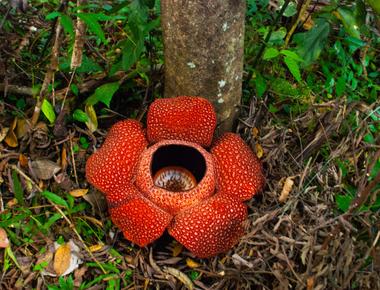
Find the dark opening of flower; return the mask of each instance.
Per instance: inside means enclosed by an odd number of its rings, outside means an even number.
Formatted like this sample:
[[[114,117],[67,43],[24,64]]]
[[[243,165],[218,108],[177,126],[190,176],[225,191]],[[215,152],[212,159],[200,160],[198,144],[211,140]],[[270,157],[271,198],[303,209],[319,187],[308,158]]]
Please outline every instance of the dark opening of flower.
[[[154,152],[152,159],[151,170],[154,182],[155,185],[170,191],[186,191],[192,189],[201,181],[205,174],[206,170],[206,163],[204,158],[197,150],[192,147],[179,145],[169,145],[158,148],[156,152]]]
[[[237,134],[227,133],[214,142],[211,149],[207,149],[211,144],[216,123],[216,116],[211,104],[201,97],[179,97],[170,99],[157,99],[148,110],[146,138],[142,123],[132,120],[121,121],[112,127],[102,147],[88,159],[86,167],[86,175],[89,182],[105,193],[109,203],[112,221],[123,231],[125,238],[143,247],[161,236],[165,229],[177,240],[199,257],[209,257],[228,250],[237,242],[244,232],[242,223],[247,217],[247,208],[243,201],[248,200],[261,189],[264,183],[260,162],[250,149]]]

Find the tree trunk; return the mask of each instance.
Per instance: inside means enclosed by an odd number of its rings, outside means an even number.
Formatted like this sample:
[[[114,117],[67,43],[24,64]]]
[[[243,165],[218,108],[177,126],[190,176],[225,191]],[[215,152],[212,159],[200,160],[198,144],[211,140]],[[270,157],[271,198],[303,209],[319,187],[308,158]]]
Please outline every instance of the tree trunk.
[[[242,84],[243,58],[245,6],[245,1],[233,0],[214,0],[210,1],[192,0],[161,0],[161,12],[164,43],[165,71],[165,97],[171,97],[180,95],[201,96],[210,100],[215,108],[218,116],[219,130],[224,131],[231,130],[236,119],[241,98]]]

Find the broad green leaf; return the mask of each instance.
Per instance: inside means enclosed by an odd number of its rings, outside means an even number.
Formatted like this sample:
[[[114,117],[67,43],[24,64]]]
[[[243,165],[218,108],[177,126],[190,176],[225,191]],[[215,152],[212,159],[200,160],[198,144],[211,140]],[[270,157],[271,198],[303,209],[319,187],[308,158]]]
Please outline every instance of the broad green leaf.
[[[280,52],[281,54],[289,57],[297,61],[302,62],[303,62],[303,59],[295,52],[288,50],[281,50]]]
[[[283,39],[284,39],[287,33],[287,31],[285,27],[281,27],[279,30],[272,32],[271,37],[270,35],[269,43],[274,44],[279,44],[283,43]]]
[[[54,193],[50,192],[46,190],[41,193],[42,197],[43,196],[53,203],[54,204],[62,206],[66,208],[68,208],[68,204],[67,203],[64,199]]]
[[[350,9],[345,7],[339,7],[336,14],[337,18],[341,21],[347,33],[353,37],[360,39],[360,36],[359,25],[356,20],[354,12]]]
[[[301,76],[299,68],[297,61],[296,61],[292,58],[288,56],[287,55],[284,59],[284,61],[288,68],[291,73],[295,79],[299,82],[301,81]]]
[[[105,37],[104,31],[98,21],[98,18],[92,14],[88,13],[78,13],[77,15],[80,19],[84,21],[90,31],[99,37],[100,40],[105,44],[109,43],[108,42]]]
[[[345,90],[346,84],[346,80],[345,76],[340,76],[337,81],[336,86],[336,96],[338,97],[342,96]]]
[[[337,195],[335,200],[338,208],[339,209],[344,212],[346,212],[349,208],[354,197],[350,195]]]
[[[43,113],[49,121],[52,125],[53,124],[56,118],[56,115],[54,109],[52,105],[48,100],[44,99],[42,105],[41,109]]]
[[[283,14],[283,16],[287,17],[291,17],[295,15],[297,12],[297,8],[295,3],[294,2],[290,2],[285,10]]]
[[[112,83],[108,83],[104,84],[96,89],[94,93],[88,98],[87,97],[86,104],[88,105],[92,105],[92,106],[99,102],[99,101],[103,103],[108,107],[110,106],[110,103],[114,94],[119,88],[120,84],[118,82],[114,82]]]
[[[266,60],[274,58],[278,56],[279,55],[279,51],[276,48],[270,47],[266,49],[265,50],[263,55],[263,59]]]
[[[85,123],[86,121],[87,123],[89,119],[86,113],[83,111],[79,109],[76,109],[73,113],[73,119],[77,121]]]
[[[377,12],[377,15],[380,15],[380,1],[378,0],[366,0],[366,1],[371,8],[373,9],[376,14]]]
[[[297,44],[297,50],[296,48],[297,53],[304,61],[305,66],[309,65],[314,62],[318,58],[322,51],[325,47],[326,42],[330,32],[330,25],[328,21],[320,18],[315,21],[315,25],[312,29],[307,32],[302,33],[298,33],[294,35],[294,40]]]
[[[257,97],[261,98],[265,92],[267,88],[266,81],[262,76],[261,74],[257,73],[255,78],[253,80],[255,85]]]
[[[79,89],[77,85],[73,83],[70,85],[70,88],[74,95],[77,96],[79,95]]]
[[[24,194],[20,180],[16,171],[14,169],[12,172],[12,176],[13,186],[15,197],[20,205],[24,205]]]
[[[47,20],[51,20],[56,18],[60,16],[61,14],[61,13],[57,11],[53,11],[55,12],[52,12],[46,15],[45,19]]]
[[[65,32],[69,34],[70,35],[71,39],[74,39],[74,26],[72,20],[69,16],[62,14],[60,18],[61,21],[60,22]]]

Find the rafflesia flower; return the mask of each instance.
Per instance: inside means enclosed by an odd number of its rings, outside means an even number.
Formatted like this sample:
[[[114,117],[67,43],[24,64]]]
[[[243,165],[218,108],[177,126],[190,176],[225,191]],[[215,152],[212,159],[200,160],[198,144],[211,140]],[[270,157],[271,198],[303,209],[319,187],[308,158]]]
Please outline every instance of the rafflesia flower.
[[[199,97],[182,97],[158,99],[150,106],[147,117],[147,130],[145,131],[142,124],[135,120],[126,120],[116,123],[110,130],[102,147],[87,160],[86,175],[89,182],[106,195],[112,220],[122,231],[125,238],[141,246],[145,246],[160,237],[167,228],[170,235],[199,257],[210,257],[230,249],[244,233],[242,223],[247,217],[247,206],[242,202],[249,199],[262,188],[264,181],[260,163],[251,150],[237,134],[226,133],[211,145],[216,124],[216,115],[212,106],[207,100]]]

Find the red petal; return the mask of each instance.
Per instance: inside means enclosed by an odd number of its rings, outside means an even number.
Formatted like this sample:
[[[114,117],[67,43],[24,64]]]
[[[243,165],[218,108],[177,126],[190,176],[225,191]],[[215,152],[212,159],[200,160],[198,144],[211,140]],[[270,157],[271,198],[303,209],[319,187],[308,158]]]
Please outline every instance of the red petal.
[[[127,195],[132,196],[119,204],[110,204],[111,219],[116,226],[123,231],[124,237],[142,247],[152,242],[161,236],[172,219],[171,215],[159,208],[150,201],[141,195],[134,186],[130,186],[127,190],[128,191]]]
[[[177,240],[181,243],[198,257],[210,257],[229,250],[238,240],[244,233],[242,223],[247,217],[247,208],[241,201],[230,197],[224,197],[221,195],[216,195],[193,207],[179,213],[175,218],[173,223],[169,228],[169,233]]]
[[[203,146],[210,146],[216,125],[216,116],[212,104],[204,98],[196,97],[181,96],[174,98],[165,98],[155,100],[151,105],[148,112],[147,121],[147,129],[148,140],[151,142],[157,142],[166,139],[172,139],[183,140],[197,143]]]
[[[259,160],[252,151],[238,135],[231,133],[225,133],[216,143],[211,150],[211,152],[214,157],[217,174],[217,181],[219,190],[224,193],[236,196],[243,200],[248,200],[262,188],[264,184],[264,177],[262,171],[261,164]]]
[[[141,123],[134,120],[126,120],[117,123],[111,128],[104,143],[101,148],[88,159],[86,166],[86,176],[88,181],[98,189],[106,194],[109,201],[114,202],[122,200],[124,196],[119,196],[118,189],[129,183],[135,172],[137,163],[142,152],[147,146],[147,141]]]

